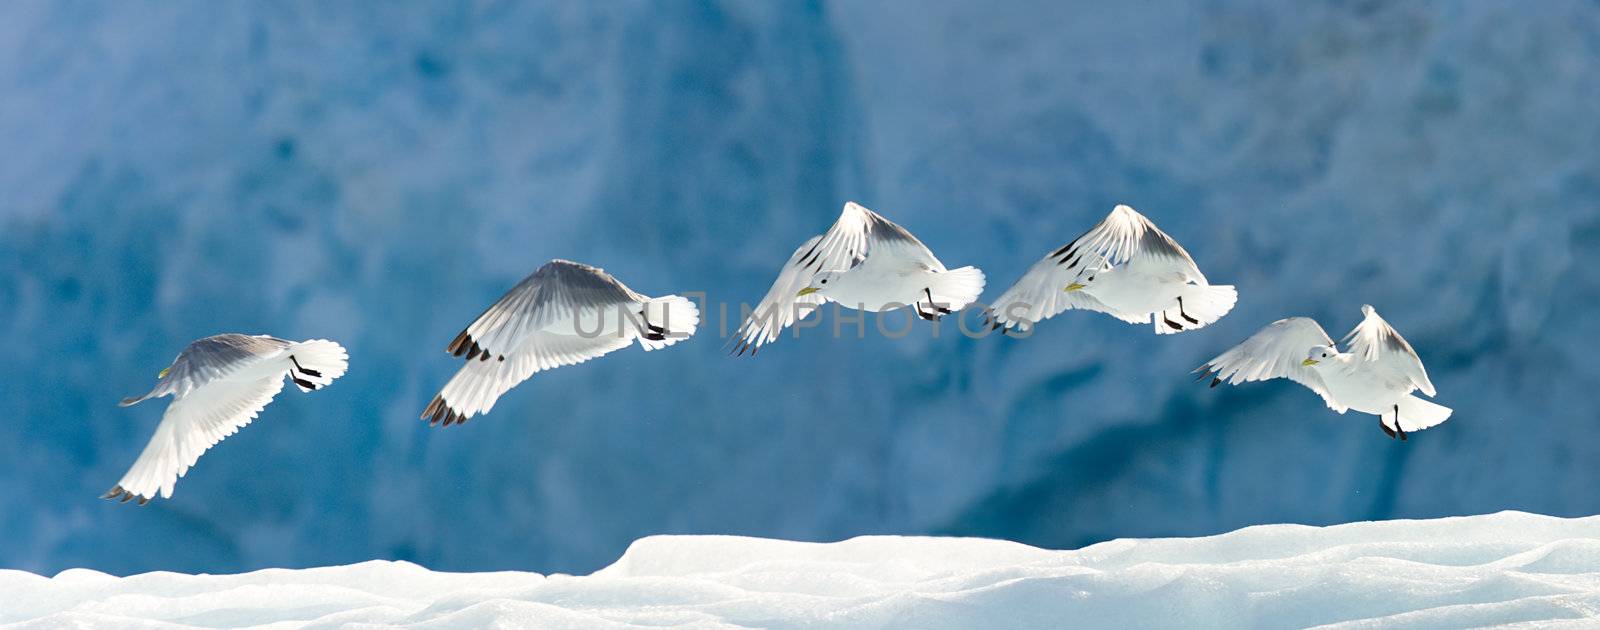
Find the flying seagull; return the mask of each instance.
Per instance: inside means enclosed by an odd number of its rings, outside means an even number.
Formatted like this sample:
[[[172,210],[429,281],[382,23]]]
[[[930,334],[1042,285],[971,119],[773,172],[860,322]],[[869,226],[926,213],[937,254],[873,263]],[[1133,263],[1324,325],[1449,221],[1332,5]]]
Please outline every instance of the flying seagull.
[[[120,401],[124,407],[169,394],[173,397],[147,446],[126,474],[102,498],[126,501],[137,498],[141,506],[157,495],[170,499],[177,479],[184,476],[206,450],[251,422],[282,389],[285,375],[305,393],[326,386],[347,371],[347,351],[337,343],[322,339],[294,342],[263,335],[221,334],[194,341],[178,355],[172,364],[160,372],[157,383],[149,393]]]
[[[754,353],[763,345],[775,341],[783,329],[806,317],[828,300],[849,308],[877,312],[912,306],[918,316],[929,321],[960,310],[977,299],[985,284],[984,274],[974,266],[948,270],[920,240],[900,226],[855,202],[847,202],[838,220],[826,233],[808,239],[794,253],[782,269],[772,287],[735,334],[735,354]]]
[[[638,342],[646,352],[669,346],[694,334],[699,321],[699,310],[691,300],[675,295],[653,298],[637,293],[600,268],[564,260],[552,260],[518,283],[466,328],[445,349],[466,362],[420,414],[430,425],[462,423],[475,415],[487,413],[501,395],[539,371],[587,361]]]
[[[1326,332],[1311,318],[1293,317],[1276,321],[1196,370],[1202,377],[1212,376],[1212,388],[1224,381],[1231,384],[1285,377],[1316,391],[1330,408],[1342,414],[1350,409],[1380,416],[1380,426],[1389,437],[1405,440],[1407,433],[1438,425],[1450,417],[1452,410],[1410,394],[1419,390],[1431,398],[1436,393],[1421,361],[1411,345],[1369,305],[1362,306],[1364,320],[1343,339],[1348,351],[1340,352]]]
[[[1026,331],[1035,323],[1069,309],[1100,311],[1132,324],[1154,323],[1156,334],[1168,334],[1201,328],[1223,317],[1234,305],[1238,296],[1232,285],[1210,285],[1188,253],[1177,242],[1128,205],[1117,205],[1105,219],[1084,234],[1041,259],[991,305],[990,316],[994,326]]]

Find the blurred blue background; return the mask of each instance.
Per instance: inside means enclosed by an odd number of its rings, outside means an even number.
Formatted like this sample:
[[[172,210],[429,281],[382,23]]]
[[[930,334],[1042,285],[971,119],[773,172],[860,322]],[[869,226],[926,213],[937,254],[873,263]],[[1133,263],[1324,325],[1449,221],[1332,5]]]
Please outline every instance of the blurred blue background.
[[[1202,535],[1265,522],[1323,523],[1520,510],[1567,516],[1600,512],[1600,343],[1600,2],[1119,2],[1115,3],[832,2],[412,3],[0,3],[0,402],[0,566],[50,573],[78,565],[111,572],[240,570],[403,558],[438,569],[588,572],[611,561],[637,536],[719,532],[822,541],[874,533],[980,535],[1063,549],[1120,536]],[[705,290],[714,301],[757,301],[795,245],[824,229],[853,198],[915,231],[948,264],[982,266],[995,296],[1039,256],[1071,239],[1120,202],[1139,208],[1187,246],[1213,281],[1240,287],[1233,314],[1204,331],[1166,337],[1092,313],[1064,313],[1024,340],[933,337],[925,325],[907,339],[829,339],[824,326],[740,360],[724,356],[715,313],[699,336],[666,352],[629,351],[534,377],[466,427],[430,430],[416,415],[457,366],[442,349],[483,307],[546,260],[560,256],[600,265],[648,295]],[[351,373],[323,392],[286,391],[254,424],[209,452],[169,499],[141,509],[97,500],[138,455],[166,401],[121,410],[190,339],[226,331],[337,339],[352,351]],[[1312,315],[1337,337],[1358,322],[1360,304],[1372,303],[1417,347],[1454,419],[1403,444],[1384,437],[1373,416],[1332,414],[1311,392],[1286,381],[1208,390],[1187,372],[1277,317]]]

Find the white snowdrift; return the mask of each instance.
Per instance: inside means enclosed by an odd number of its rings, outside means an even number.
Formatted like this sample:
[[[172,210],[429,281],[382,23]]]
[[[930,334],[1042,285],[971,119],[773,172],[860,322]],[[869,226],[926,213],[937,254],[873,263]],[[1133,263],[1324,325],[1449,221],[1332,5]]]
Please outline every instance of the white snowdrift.
[[[659,536],[638,540],[614,565],[585,577],[510,572],[473,574],[437,573],[409,563],[373,561],[350,566],[218,576],[153,573],[120,578],[88,570],[68,570],[50,579],[19,571],[0,571],[0,622],[31,627],[318,627],[349,626],[600,628],[643,627],[910,627],[914,628],[1127,627],[1464,627],[1507,624],[1600,627],[1600,517],[1567,519],[1504,511],[1493,515],[1428,520],[1360,523],[1321,528],[1293,525],[1258,526],[1207,538],[1118,540],[1073,551],[1048,551],[1000,540],[869,536],[828,544],[717,536]]]

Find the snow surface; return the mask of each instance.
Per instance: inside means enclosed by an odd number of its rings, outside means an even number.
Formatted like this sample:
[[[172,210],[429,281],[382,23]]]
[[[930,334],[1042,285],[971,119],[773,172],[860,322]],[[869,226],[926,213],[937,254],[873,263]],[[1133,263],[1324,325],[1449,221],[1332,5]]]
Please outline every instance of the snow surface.
[[[522,573],[440,573],[405,562],[372,561],[348,566],[216,576],[152,573],[120,578],[89,570],[69,570],[49,579],[18,571],[0,571],[0,623],[24,622],[22,627],[354,627],[399,625],[426,628],[799,627],[904,628],[1229,628],[1330,627],[1451,628],[1540,622],[1539,627],[1600,625],[1600,517],[1565,519],[1515,512],[1481,516],[1358,523],[1326,527],[1269,524],[1205,538],[1116,540],[1073,551],[1053,551],[992,539],[870,536],[829,544],[724,536],[655,536],[637,540],[615,564],[584,577]]]

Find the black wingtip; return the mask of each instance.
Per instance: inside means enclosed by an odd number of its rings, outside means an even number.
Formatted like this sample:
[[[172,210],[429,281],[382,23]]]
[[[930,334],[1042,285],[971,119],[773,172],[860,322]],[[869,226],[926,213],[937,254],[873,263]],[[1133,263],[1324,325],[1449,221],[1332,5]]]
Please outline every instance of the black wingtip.
[[[1221,382],[1220,378],[1213,378],[1209,386],[1210,388],[1214,388],[1218,386]]]
[[[468,343],[472,342],[467,330],[464,330],[458,334],[446,348],[446,352],[454,356],[459,357],[465,352]]]
[[[420,419],[428,420],[429,426],[437,426],[441,420],[449,410],[442,396],[435,396],[434,398],[424,410]]]
[[[1000,330],[1006,326],[995,316],[993,312],[986,312],[985,315],[990,332]]]
[[[118,485],[117,485],[100,497],[104,499],[120,503],[126,503],[136,498],[138,499],[138,505],[142,506],[146,505],[151,501],[151,497],[140,496],[133,493]]]

